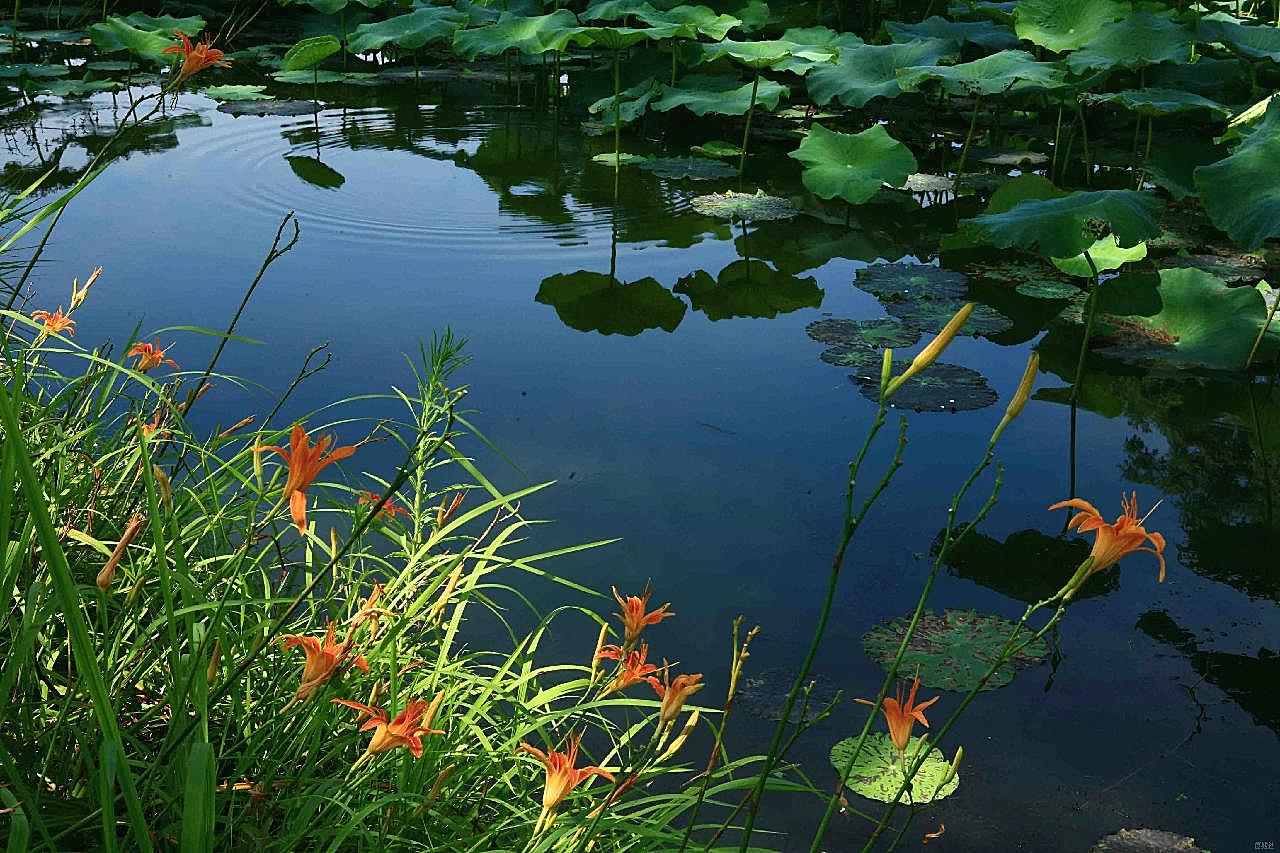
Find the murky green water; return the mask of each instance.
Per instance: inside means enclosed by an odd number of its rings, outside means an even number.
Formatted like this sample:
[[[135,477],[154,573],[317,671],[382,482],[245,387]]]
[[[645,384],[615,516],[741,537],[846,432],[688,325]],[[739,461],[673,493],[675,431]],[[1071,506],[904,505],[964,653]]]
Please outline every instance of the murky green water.
[[[735,179],[694,182],[625,169],[615,209],[612,169],[588,162],[612,144],[528,111],[478,105],[506,101],[501,88],[477,83],[328,91],[331,105],[316,117],[231,117],[201,97],[187,97],[69,207],[33,279],[37,305],[65,298],[66,281],[100,263],[107,272],[78,316],[79,341],[126,340],[135,327],[224,326],[286,211],[297,211],[303,241],[270,271],[238,331],[265,344],[232,346],[220,367],[255,384],[242,389],[223,383],[196,409],[197,426],[235,422],[287,387],[311,347],[327,340],[332,363],[293,396],[292,415],[410,380],[402,355],[445,326],[467,338],[474,419],[520,470],[476,445],[485,469],[503,488],[559,480],[524,509],[557,522],[538,531],[543,548],[619,535],[621,543],[562,563],[563,574],[593,587],[637,590],[648,577],[679,614],[657,652],[709,677],[708,704],[724,684],[730,619],[740,613],[763,628],[750,662],[758,696],[730,724],[734,750],[761,749],[770,731],[768,694],[801,656],[820,603],[840,519],[845,467],[875,410],[841,368],[825,363],[805,328],[818,319],[884,317],[885,305],[853,282],[868,264],[933,258],[938,237],[975,208],[966,198],[906,198],[858,207],[847,227],[837,214],[736,227],[694,212],[692,196],[738,186]],[[1078,850],[1119,827],[1153,826],[1182,832],[1221,852],[1280,839],[1280,658],[1280,558],[1280,391],[1265,382],[1161,375],[1091,361],[1078,413],[1062,402],[1072,361],[1046,346],[1037,396],[1004,440],[1001,501],[932,593],[934,605],[1015,616],[1069,573],[1079,552],[1056,541],[1065,518],[1044,508],[1075,490],[1112,515],[1123,490],[1137,489],[1145,505],[1164,500],[1147,525],[1170,539],[1168,581],[1157,585],[1154,560],[1132,556],[1069,610],[1049,660],[974,702],[946,749],[964,744],[963,791],[935,808],[956,850]],[[817,670],[821,689],[870,696],[882,675],[861,649],[862,634],[913,605],[951,494],[977,459],[1049,314],[1039,299],[994,293],[1015,328],[992,337],[958,340],[947,360],[980,372],[1001,398],[995,406],[965,413],[911,413],[907,464],[855,540]],[[4,127],[12,164],[61,158],[69,176],[111,132],[110,97],[92,104],[11,112]],[[848,702],[792,754],[816,781],[835,782],[825,753],[862,715]],[[815,805],[774,795],[775,828],[806,849]],[[798,191],[798,165],[779,156],[748,182],[784,196]],[[628,289],[626,299],[566,300],[612,271]],[[170,331],[179,363],[203,364],[211,339]],[[348,471],[386,473],[397,461],[390,448],[369,448]],[[582,636],[558,636],[556,653],[588,655],[595,635],[584,620]],[[827,848],[840,851],[858,827],[838,819]],[[558,603],[566,593],[537,589],[540,604]],[[935,707],[945,718],[959,698],[948,693]]]

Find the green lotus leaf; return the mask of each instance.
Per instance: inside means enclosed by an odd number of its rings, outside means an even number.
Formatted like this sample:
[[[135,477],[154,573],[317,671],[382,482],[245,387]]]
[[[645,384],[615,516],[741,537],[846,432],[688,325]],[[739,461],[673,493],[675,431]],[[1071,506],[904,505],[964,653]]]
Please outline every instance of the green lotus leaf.
[[[837,57],[834,49],[799,44],[783,40],[767,40],[744,42],[726,39],[712,44],[700,44],[701,62],[709,62],[723,57],[727,57],[749,68],[759,70],[776,67],[782,63],[802,63],[792,66],[790,70],[805,73],[797,68],[807,69],[819,63],[830,63]]]
[[[1190,62],[1193,33],[1191,28],[1163,16],[1154,15],[1146,12],[1137,12],[1107,26],[1084,48],[1068,55],[1064,61],[1073,74],[1082,75],[1092,70],[1118,68],[1134,68],[1168,62]]]
[[[973,262],[965,266],[965,272],[975,284],[990,284],[1013,289],[1018,293],[1035,299],[1061,300],[1079,297],[1082,287],[1052,265],[1033,255],[1012,254],[1005,252],[996,257]]]
[[[1243,141],[1232,154],[1216,163],[1195,169],[1194,180],[1205,209],[1214,225],[1223,230],[1244,249],[1255,249],[1266,239],[1280,235],[1280,169],[1275,168],[1280,159],[1280,100],[1273,100],[1257,130]]]
[[[406,50],[415,50],[433,42],[451,41],[455,32],[467,22],[467,15],[451,7],[433,6],[416,9],[408,14],[400,15],[380,22],[360,24],[348,39],[348,50],[353,54],[381,50],[389,43]]]
[[[1142,164],[1150,180],[1168,191],[1175,200],[1182,200],[1197,194],[1193,175],[1197,168],[1214,163],[1222,159],[1226,152],[1224,148],[1209,141],[1192,136],[1176,139],[1166,139],[1154,147]]]
[[[947,43],[957,52],[966,44],[972,44],[989,51],[999,51],[1018,47],[1019,40],[1012,28],[990,21],[952,21],[939,16],[933,16],[917,23],[907,23],[889,20],[885,25],[893,41],[899,43],[921,40],[936,39]]]
[[[1159,263],[1162,268],[1172,268],[1179,269],[1188,268],[1201,270],[1219,279],[1232,288],[1242,285],[1254,286],[1263,280],[1267,273],[1267,263],[1265,259],[1256,255],[1238,255],[1226,256],[1202,254],[1172,256],[1161,259]]]
[[[350,0],[285,0],[290,3],[302,2],[323,15],[334,15],[348,7]],[[361,5],[367,8],[376,8],[383,4],[386,0],[355,0]]]
[[[308,70],[290,70],[274,72],[271,76],[276,82],[294,85],[328,84],[337,83],[367,81],[372,80],[378,76],[372,73],[362,72],[337,72],[312,68]]]
[[[1054,63],[1036,61],[1030,53],[1018,50],[1006,50],[970,62],[947,66],[908,67],[898,71],[899,85],[905,90],[917,88],[925,81],[936,81],[947,91],[953,94],[990,95],[1036,89],[1053,89],[1063,84],[1065,75],[1062,69]]]
[[[897,188],[914,193],[941,193],[950,192],[955,189],[956,184],[954,179],[946,176],[921,173],[914,173],[909,175],[904,183]],[[885,186],[894,186],[889,183]]]
[[[737,174],[737,169],[713,158],[691,157],[650,157],[642,158],[634,164],[643,170],[651,172],[662,178],[673,179],[708,180],[728,177]]]
[[[964,300],[923,299],[908,301],[890,301],[885,306],[886,312],[897,318],[905,325],[922,331],[936,334],[942,330],[964,304]],[[960,331],[961,334],[991,337],[1010,331],[1014,326],[1013,321],[999,311],[987,305],[977,303]]]
[[[966,275],[932,265],[904,263],[882,263],[861,268],[857,273],[856,286],[885,302],[916,301],[924,299],[945,300],[959,300],[967,294],[968,288]]]
[[[50,43],[71,44],[79,41],[87,37],[87,32],[83,30],[57,29],[26,29],[19,27],[19,40],[43,43]],[[0,28],[0,34],[7,38],[11,39],[13,33],[12,26],[6,25]]]
[[[913,346],[919,341],[920,332],[888,319],[858,320],[836,319],[825,319],[811,322],[806,328],[807,335],[814,341],[838,347],[858,347],[873,353],[877,353],[887,347],[900,348]]]
[[[998,659],[1017,623],[1001,617],[970,611],[948,609],[939,614],[929,611],[922,614],[899,666],[899,673],[918,673],[922,685],[935,689],[967,692],[978,686],[980,679]],[[864,649],[871,658],[883,666],[893,662],[911,619],[903,617],[872,629],[863,638]],[[1008,685],[1013,679],[1016,668],[1033,665],[1049,653],[1048,645],[1042,640],[1035,640],[1023,648],[1008,662],[1002,665],[982,687],[985,692]]]
[[[861,108],[875,97],[897,98],[902,92],[897,75],[899,69],[915,66],[932,65],[955,53],[954,47],[946,41],[930,39],[890,45],[867,45],[857,48],[840,51],[837,62],[814,67],[805,78],[810,98],[818,105],[825,105],[835,101],[846,107]]]
[[[1085,258],[1083,253],[1069,258],[1051,258],[1052,263],[1060,270],[1068,275],[1084,278],[1093,278],[1095,268],[1098,273],[1119,269],[1123,264],[1145,259],[1147,255],[1147,246],[1145,242],[1140,242],[1131,247],[1120,247],[1112,234],[1100,239],[1086,250],[1089,254],[1089,259]],[[1089,260],[1094,263],[1091,268]]]
[[[106,53],[121,51],[127,51],[139,57],[156,62],[165,62],[164,50],[177,44],[171,36],[150,30],[139,29],[129,25],[117,16],[112,16],[102,22],[90,25],[88,29],[90,39],[97,48]]]
[[[453,40],[453,50],[464,59],[470,60],[486,56],[495,56],[513,49],[527,55],[535,55],[564,49],[579,31],[577,20],[573,13],[564,8],[546,15],[529,17],[504,12],[495,24],[473,28],[457,30]]]
[[[26,64],[16,64],[0,65],[0,79],[19,79],[24,78],[34,80],[42,80],[68,76],[70,70],[66,65],[25,63]]]
[[[294,174],[308,184],[326,189],[339,189],[345,182],[345,177],[340,173],[317,158],[310,156],[285,156]]]
[[[594,155],[591,159],[593,162],[613,168],[617,162],[624,166],[636,164],[642,162],[647,158],[643,155],[639,155],[631,153],[623,152],[615,154],[615,152],[607,152]]]
[[[243,115],[254,115],[293,116],[310,115],[316,112],[319,106],[315,101],[309,100],[279,99],[272,99],[264,101],[232,101],[220,103],[217,108],[219,112],[238,116]]]
[[[1199,41],[1220,43],[1238,54],[1253,59],[1268,59],[1275,62],[1280,62],[1280,29],[1267,25],[1246,25],[1232,21],[1212,19],[1201,19],[1198,23],[1197,37]]]
[[[1019,0],[1014,11],[1014,26],[1018,36],[1056,52],[1077,50],[1091,43],[1108,25],[1129,13],[1128,4],[1109,0]]]
[[[954,413],[979,410],[996,403],[998,396],[981,373],[969,368],[942,362],[935,362],[900,386],[891,399],[890,408],[919,412]],[[866,364],[853,363],[848,365],[856,371],[848,377],[865,398],[873,402],[879,402],[882,360],[875,360]],[[895,375],[901,375],[910,363],[905,360],[894,360],[892,370]]]
[[[194,36],[200,33],[206,26],[205,18],[198,16],[191,16],[179,18],[168,15],[154,16],[141,12],[135,12],[119,18],[126,25],[139,29],[169,36],[176,31],[180,31],[190,36]]]
[[[700,270],[681,278],[673,288],[674,292],[688,296],[694,310],[703,312],[712,321],[735,317],[771,318],[803,308],[820,308],[824,294],[812,277],[800,278],[777,271],[764,262],[755,260],[738,260],[729,264],[714,279],[708,272]]]
[[[571,39],[577,43],[595,45],[611,50],[625,50],[643,41],[668,39],[679,35],[679,26],[673,24],[661,26],[641,28],[598,26],[580,27]]]
[[[1198,269],[1162,269],[1159,274],[1160,312],[1148,317],[1132,316],[1118,322],[1109,317],[1103,319],[1113,328],[1109,337],[1117,343],[1102,352],[1114,357],[1147,361],[1169,361],[1225,370],[1241,370],[1267,319],[1267,306],[1263,295],[1253,287],[1228,287],[1219,279]],[[1280,348],[1280,331],[1271,329],[1263,337],[1255,359],[1265,361]]]
[[[1063,197],[1067,192],[1059,189],[1049,180],[1038,174],[1023,174],[1003,183],[992,195],[983,213],[996,214],[1007,212],[1021,202],[1029,200],[1043,200]]]
[[[102,72],[113,72],[128,71],[136,68],[136,64],[128,60],[95,60],[85,63],[84,68],[89,71]]]
[[[591,2],[579,16],[582,21],[620,21],[630,16],[638,16],[646,11],[658,11],[646,0],[603,0],[603,2]]]
[[[640,20],[652,27],[677,27],[679,36],[685,38],[695,38],[701,35],[718,42],[725,38],[729,31],[741,25],[741,19],[727,14],[719,14],[707,6],[697,5],[679,5],[666,10],[658,10],[644,3],[645,8],[635,14]]]
[[[616,99],[620,124],[625,125],[632,123],[643,115],[649,104],[662,90],[662,86],[653,78],[649,78],[635,86],[620,91]],[[615,97],[611,94],[592,103],[587,109],[590,114],[599,116],[599,120],[610,127],[614,125],[614,113]]]
[[[44,84],[41,88],[49,94],[62,98],[88,95],[101,92],[117,91],[123,88],[123,82],[111,80],[95,80],[83,79],[81,80],[61,80]]]
[[[742,22],[741,27],[745,32],[751,33],[762,29],[770,23],[772,14],[767,4],[762,0],[747,0],[742,6],[732,11]]]
[[[1221,116],[1231,115],[1233,111],[1230,107],[1197,94],[1181,90],[1148,88],[1137,90],[1128,90],[1112,93],[1105,93],[1087,96],[1090,103],[1113,103],[1143,115],[1156,116],[1199,110],[1206,110]]]
[[[782,40],[811,48],[838,53],[843,50],[852,50],[862,46],[866,43],[854,33],[836,31],[824,26],[811,26],[789,28],[783,33]]]
[[[222,85],[203,88],[200,93],[215,100],[228,102],[269,100],[275,97],[265,93],[266,87],[261,85]]]
[[[916,159],[906,146],[891,137],[882,125],[877,124],[857,134],[846,134],[829,130],[815,122],[798,148],[788,155],[804,164],[802,180],[806,188],[822,199],[840,198],[852,204],[860,204],[868,200],[886,183],[895,186],[901,185],[917,167]]]
[[[690,150],[694,153],[709,157],[725,159],[738,158],[744,151],[736,144],[722,140],[712,140],[700,145],[692,146]]]
[[[900,764],[898,751],[887,734],[875,731],[865,739],[861,750],[844,780],[845,788],[865,797],[882,802],[893,802],[906,779]],[[944,785],[940,784],[950,771],[950,760],[939,750],[928,745],[927,738],[913,737],[909,742],[905,753],[910,767],[918,758],[918,750],[927,750],[924,761],[916,772],[902,798],[903,803],[926,804],[945,798],[958,788],[960,780],[959,772]],[[839,773],[843,773],[849,764],[857,743],[857,738],[848,738],[835,744],[830,752],[830,761]]]
[[[765,195],[762,190],[752,194],[729,191],[721,194],[713,194],[698,196],[690,200],[693,210],[703,215],[727,219],[737,219],[756,222],[790,218],[795,216],[800,212],[788,199]]]
[[[582,270],[573,273],[553,275],[543,280],[534,301],[554,307],[561,321],[571,328],[608,335],[615,334],[634,336],[649,329],[659,328],[671,333],[683,319],[687,306],[651,276],[625,284],[604,273]]]
[[[311,69],[325,59],[341,50],[341,44],[338,39],[330,35],[302,39],[291,47],[283,56],[281,68],[285,72]]]
[[[1004,212],[984,214],[965,221],[966,231],[976,240],[1000,247],[1014,247],[1037,251],[1051,257],[1072,257],[1091,247],[1110,231],[1122,247],[1132,246],[1160,233],[1156,218],[1160,202],[1153,194],[1129,190],[1103,190],[1072,193],[1058,198],[1025,200]]]
[[[650,103],[652,109],[663,113],[682,105],[699,117],[710,114],[723,115],[745,115],[751,107],[753,83],[742,84],[735,78],[722,75],[701,75],[691,74],[681,79],[677,87],[664,86],[660,97]],[[756,91],[755,104],[769,110],[775,110],[782,97],[790,92],[787,87],[767,79],[760,79]]]

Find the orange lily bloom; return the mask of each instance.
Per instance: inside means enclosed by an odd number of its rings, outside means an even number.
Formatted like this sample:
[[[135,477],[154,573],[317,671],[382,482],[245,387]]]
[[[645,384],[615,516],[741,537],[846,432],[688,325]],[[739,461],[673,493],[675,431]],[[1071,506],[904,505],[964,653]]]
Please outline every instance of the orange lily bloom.
[[[181,39],[182,44],[169,47],[160,52],[164,54],[182,54],[183,63],[175,79],[175,86],[180,86],[186,79],[211,66],[227,67],[230,60],[225,60],[223,51],[211,47],[210,38],[207,33],[203,41],[193,45],[187,35],[179,30],[174,30],[174,34]]]
[[[542,810],[534,829],[535,833],[550,825],[554,821],[556,812],[563,801],[578,785],[593,775],[601,776],[611,782],[616,780],[611,773],[597,766],[575,767],[581,736],[571,732],[566,738],[566,752],[549,751],[545,752],[523,741],[516,748],[533,756],[544,765],[546,775],[542,803]]]
[[[622,647],[615,645],[607,645],[598,653],[597,658],[617,660],[620,664],[617,674],[601,694],[602,697],[628,688],[644,681],[659,669],[654,665],[646,662],[649,644],[643,643],[635,650],[628,652]]]
[[[624,599],[618,592],[615,586],[611,589],[623,612],[614,614],[622,621],[624,628],[624,645],[628,648],[634,646],[645,626],[657,624],[663,620],[677,614],[667,611],[669,603],[649,613],[645,612],[651,593],[647,586],[640,596],[629,596]]]
[[[145,437],[149,439],[158,436],[163,439],[168,436],[170,431],[166,429],[161,429],[161,413],[157,412],[150,423],[145,423],[141,424],[141,429]]]
[[[383,505],[378,513],[381,518],[389,520],[397,515],[402,515],[407,519],[413,518],[408,511],[394,503],[393,499],[389,498]],[[358,500],[358,504],[368,504],[375,505],[383,498],[380,494],[370,491],[364,491],[360,496]]]
[[[669,669],[664,666],[662,683],[655,677],[651,676],[646,679],[662,701],[659,717],[660,725],[665,726],[674,721],[680,713],[687,698],[705,686],[702,682],[702,674],[683,674],[676,677],[674,681],[669,681]]]
[[[65,331],[68,336],[74,336],[74,327],[77,322],[73,320],[65,313],[60,305],[54,313],[43,310],[32,311],[31,318],[43,322],[43,333],[48,334],[59,333]]]
[[[384,583],[375,583],[371,592],[359,611],[352,618],[349,623],[354,630],[366,622],[370,624],[370,640],[375,641],[379,632],[379,619],[384,616],[389,617],[395,616],[391,611],[376,606],[384,588]]]
[[[155,343],[141,342],[135,344],[127,353],[128,357],[136,356],[138,359],[134,366],[135,371],[144,372],[166,363],[176,369],[180,369],[177,363],[170,359],[166,358],[167,349],[160,349],[158,338]]]
[[[332,699],[333,702],[353,708],[368,718],[359,731],[375,730],[363,756],[355,762],[357,766],[379,754],[400,747],[407,747],[415,759],[421,757],[424,751],[421,736],[425,734],[444,735],[445,731],[429,728],[444,697],[443,690],[435,696],[430,704],[420,699],[410,700],[404,710],[393,719],[389,719],[386,710],[343,699]]]
[[[301,424],[295,423],[290,436],[290,449],[286,450],[278,446],[264,446],[257,448],[257,452],[270,450],[281,456],[288,466],[289,470],[283,493],[288,496],[292,518],[300,533],[305,534],[307,528],[305,491],[312,485],[319,472],[332,463],[348,457],[355,453],[356,446],[344,446],[335,448],[331,453],[326,453],[332,441],[332,436],[322,436],[312,445]]]
[[[1122,495],[1122,513],[1113,524],[1106,523],[1097,509],[1088,501],[1076,498],[1055,503],[1049,509],[1071,508],[1081,510],[1068,522],[1068,528],[1082,533],[1096,531],[1096,538],[1090,553],[1092,561],[1087,572],[1075,585],[1092,574],[1106,570],[1127,555],[1139,551],[1153,554],[1159,561],[1159,583],[1165,580],[1166,566],[1163,551],[1167,542],[1159,532],[1147,532],[1143,526],[1146,517],[1139,519],[1136,492],[1128,496]],[[1148,541],[1154,547],[1143,547]]]
[[[905,752],[909,744],[912,730],[916,721],[928,728],[929,724],[922,712],[940,698],[936,696],[919,705],[915,704],[916,695],[920,682],[918,675],[914,680],[909,694],[904,703],[902,685],[897,685],[896,698],[884,697],[882,710],[888,726],[891,739],[900,756],[900,760],[904,760]],[[872,703],[861,699],[856,701],[866,704]]]
[[[284,637],[283,648],[299,647],[303,649],[306,659],[299,685],[289,706],[298,701],[305,701],[317,689],[331,678],[345,662],[350,655],[353,643],[349,634],[347,641],[336,643],[336,624],[330,621],[324,642],[314,637],[291,634]],[[350,663],[367,674],[369,666],[363,656],[357,654]]]

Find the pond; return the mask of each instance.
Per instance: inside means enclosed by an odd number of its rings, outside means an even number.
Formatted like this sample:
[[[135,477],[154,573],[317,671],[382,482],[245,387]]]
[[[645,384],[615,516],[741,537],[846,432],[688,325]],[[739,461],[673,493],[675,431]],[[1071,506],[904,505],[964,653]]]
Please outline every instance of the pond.
[[[504,490],[557,481],[525,502],[539,551],[618,536],[619,542],[558,560],[557,573],[594,589],[636,591],[651,581],[657,603],[671,601],[681,627],[661,651],[706,676],[713,707],[727,677],[731,620],[762,626],[748,662],[744,700],[726,735],[732,753],[766,750],[775,712],[814,631],[841,525],[848,464],[876,412],[864,360],[837,347],[854,322],[902,316],[892,291],[913,276],[938,279],[939,238],[983,208],[975,194],[886,190],[856,209],[816,202],[800,217],[743,224],[700,214],[695,197],[739,188],[802,199],[801,168],[765,133],[743,183],[732,168],[700,181],[629,165],[619,170],[591,158],[613,151],[612,134],[585,135],[576,120],[512,104],[518,97],[497,72],[490,78],[320,88],[322,110],[294,115],[231,115],[200,94],[183,95],[67,208],[32,278],[33,305],[57,304],[68,280],[99,264],[105,271],[77,318],[80,340],[124,341],[172,326],[225,328],[286,212],[295,211],[302,239],[268,270],[236,331],[218,370],[245,383],[219,381],[191,415],[196,430],[237,422],[285,390],[318,343],[333,360],[293,393],[284,415],[300,417],[339,400],[412,383],[405,355],[446,328],[466,340],[469,418],[491,443],[469,442],[480,467]],[[1168,541],[1165,583],[1150,555],[1133,555],[1101,578],[1068,611],[1043,660],[1019,670],[1006,688],[980,694],[947,740],[965,746],[963,794],[937,804],[904,846],[942,822],[954,850],[1076,850],[1122,827],[1163,827],[1221,852],[1280,840],[1280,621],[1280,518],[1280,392],[1274,382],[1088,358],[1078,406],[1069,401],[1076,350],[1044,333],[1064,304],[993,286],[982,274],[1007,260],[995,253],[955,263],[1004,320],[984,337],[961,335],[945,354],[972,387],[891,412],[884,445],[905,416],[910,434],[902,468],[853,541],[814,674],[817,699],[843,690],[844,700],[788,756],[822,789],[836,785],[827,752],[865,718],[854,697],[873,697],[884,671],[862,651],[866,632],[912,611],[953,494],[977,462],[1036,345],[1043,367],[1029,406],[1000,442],[1000,500],[940,573],[930,606],[1018,617],[1026,605],[1053,593],[1089,548],[1048,505],[1077,494],[1111,517],[1130,490]],[[95,97],[16,109],[6,121],[10,186],[58,156],[72,181],[125,108],[123,98]],[[806,849],[820,805],[775,793],[763,825],[777,849]],[[679,158],[708,134],[667,121],[629,139],[628,152]],[[157,333],[183,367],[204,364],[217,339],[181,329]],[[399,464],[397,448],[373,445],[343,468],[349,480]],[[826,849],[857,849],[866,826],[837,814]],[[581,636],[558,635],[548,652],[587,657],[596,629],[583,619]],[[606,605],[551,584],[529,592],[535,603]],[[992,485],[985,479],[960,507],[960,521],[975,514]],[[882,452],[862,476],[872,483],[889,461]],[[961,694],[945,692],[937,710],[949,714]],[[1017,175],[1018,162],[988,172]]]

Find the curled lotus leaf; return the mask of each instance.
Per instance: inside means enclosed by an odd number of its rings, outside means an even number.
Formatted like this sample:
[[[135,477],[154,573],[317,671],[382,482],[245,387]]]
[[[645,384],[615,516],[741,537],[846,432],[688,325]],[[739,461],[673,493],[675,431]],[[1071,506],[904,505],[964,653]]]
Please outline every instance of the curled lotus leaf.
[[[938,614],[928,610],[922,614],[899,666],[899,672],[918,673],[921,683],[933,689],[967,692],[978,686],[982,676],[995,664],[1016,626],[1014,622],[999,616],[972,611],[947,609]],[[892,663],[910,622],[910,617],[902,617],[876,627],[863,636],[863,644],[868,656],[883,666]],[[1044,640],[1033,640],[993,673],[981,689],[987,691],[1005,686],[1013,680],[1016,669],[1038,663],[1050,651]]]
[[[348,40],[348,50],[355,54],[380,50],[390,43],[404,50],[415,50],[433,42],[451,40],[458,29],[466,24],[468,18],[467,14],[451,7],[429,6],[378,22],[372,22],[359,25]]]
[[[1257,129],[1229,156],[1213,164],[1197,168],[1194,173],[1195,184],[1205,208],[1213,224],[1224,231],[1245,250],[1254,249],[1270,238],[1280,236],[1280,169],[1275,168],[1280,159],[1280,99],[1273,99]]]
[[[690,74],[683,78],[677,87],[662,86],[661,96],[651,102],[651,108],[662,113],[683,106],[698,116],[709,115],[744,115],[751,109],[753,83],[742,83],[738,78],[725,75],[712,75]],[[755,92],[755,105],[771,111],[777,108],[780,99],[789,92],[788,88],[771,80],[760,79]]]
[[[1075,192],[1055,198],[1024,200],[1004,212],[984,214],[962,222],[966,233],[975,240],[1003,248],[1012,247],[1038,251],[1051,257],[1073,257],[1088,249],[1109,232],[1114,234],[1120,247],[1129,247],[1159,234],[1157,216],[1160,201],[1154,194],[1130,190],[1099,190]]]
[[[328,57],[339,52],[342,48],[341,42],[331,34],[309,38],[304,38],[289,48],[282,58],[281,70],[287,72],[294,72],[313,68]]]
[[[902,68],[898,73],[899,84],[906,90],[917,88],[926,81],[935,81],[946,91],[953,94],[992,95],[1031,90],[1056,88],[1064,84],[1064,72],[1056,63],[1039,62],[1028,52],[1017,50],[1005,50],[973,61],[955,65]]]
[[[699,214],[727,219],[740,219],[746,221],[764,221],[784,219],[796,216],[800,212],[789,199],[766,195],[760,190],[756,194],[729,192],[697,196],[691,200],[691,206]]]
[[[458,55],[467,60],[502,54],[508,50],[516,50],[525,55],[536,55],[564,49],[579,31],[576,15],[566,9],[560,9],[547,15],[528,17],[504,11],[496,22],[488,25],[457,30],[453,38],[453,48]]]
[[[1221,117],[1230,116],[1233,111],[1231,107],[1193,92],[1183,90],[1158,88],[1149,88],[1091,95],[1086,99],[1091,103],[1116,104],[1144,116],[1160,116],[1192,111],[1203,110]]]
[[[701,61],[710,62],[725,56],[751,69],[772,68],[784,63],[794,63],[798,60],[803,63],[801,67],[806,70],[814,64],[832,62],[836,57],[836,50],[825,47],[799,44],[785,40],[766,40],[741,42],[730,39],[725,39],[716,43],[700,45]],[[804,73],[796,67],[792,67],[799,73]]]
[[[846,788],[864,797],[882,802],[893,802],[906,779],[900,763],[897,750],[889,736],[881,731],[868,735],[855,761],[850,765],[858,738],[847,738],[835,744],[830,752],[830,761],[840,774],[849,766],[849,771],[843,781]],[[939,749],[930,746],[926,738],[912,737],[906,749],[908,764],[918,760],[919,750],[926,750],[925,758],[902,797],[902,803],[927,804],[948,796],[959,787],[960,777],[959,772],[945,784],[941,784],[950,770],[950,762]]]
[[[915,411],[919,413],[930,412],[957,413],[963,411],[973,411],[988,407],[998,401],[998,396],[981,373],[966,367],[942,362],[935,362],[900,386],[891,399],[891,408]],[[848,377],[863,396],[874,402],[878,401],[882,361],[878,358],[867,364],[849,364],[856,371]],[[893,375],[900,375],[908,368],[909,360],[895,360],[892,367]]]
[[[1274,62],[1280,62],[1280,29],[1270,26],[1246,25],[1235,21],[1211,19],[1201,19],[1198,23],[1197,41],[1220,43],[1240,55],[1252,59],[1268,59]]]

